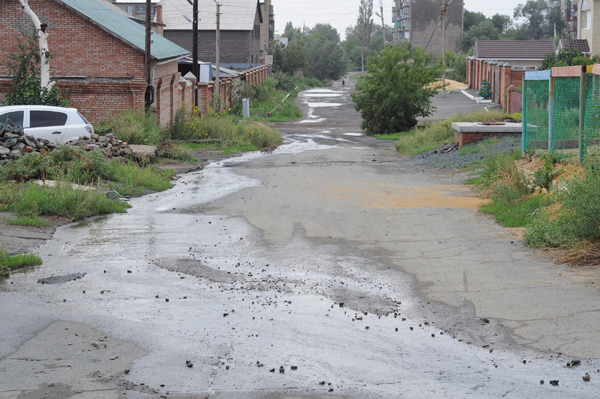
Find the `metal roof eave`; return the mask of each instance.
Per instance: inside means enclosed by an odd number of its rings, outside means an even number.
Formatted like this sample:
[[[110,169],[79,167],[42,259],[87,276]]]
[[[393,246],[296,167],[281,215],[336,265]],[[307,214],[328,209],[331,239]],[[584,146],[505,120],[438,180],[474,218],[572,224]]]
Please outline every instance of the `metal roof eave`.
[[[63,0],[55,0],[70,10],[98,27],[109,34],[128,44],[133,48],[145,54],[145,49],[128,39],[120,35],[115,32],[69,4]],[[167,54],[163,56],[154,56],[151,49],[151,59],[158,60],[167,60],[172,58],[176,58],[190,54],[190,52],[171,42],[175,48],[176,46],[182,50],[184,50],[177,53]],[[115,15],[133,23],[140,27],[143,26],[115,12]],[[165,40],[169,40],[159,36]],[[95,3],[100,4],[93,0]]]

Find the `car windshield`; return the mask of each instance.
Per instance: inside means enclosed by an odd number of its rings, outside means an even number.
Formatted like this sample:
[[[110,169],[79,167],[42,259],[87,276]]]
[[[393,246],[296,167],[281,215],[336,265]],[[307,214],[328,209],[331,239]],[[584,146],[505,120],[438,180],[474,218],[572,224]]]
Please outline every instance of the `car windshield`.
[[[8,112],[0,115],[0,123],[6,124],[9,120],[13,123],[14,126],[23,126],[24,112],[25,111],[14,111],[12,112]]]

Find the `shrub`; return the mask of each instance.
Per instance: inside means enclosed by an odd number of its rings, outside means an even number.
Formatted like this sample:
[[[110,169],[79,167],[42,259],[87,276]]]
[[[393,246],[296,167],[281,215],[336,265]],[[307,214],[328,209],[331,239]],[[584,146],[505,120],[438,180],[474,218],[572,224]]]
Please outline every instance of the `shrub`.
[[[357,87],[358,91],[351,95],[356,110],[360,112],[363,120],[361,124],[362,129],[369,135],[384,134],[407,131],[417,125],[417,116],[425,117],[431,115],[433,109],[430,99],[437,93],[437,89],[430,84],[437,80],[441,73],[438,65],[432,64],[432,55],[421,48],[408,43],[397,46],[385,48],[380,54],[367,58],[367,74]]]
[[[168,126],[163,133],[165,139],[194,141],[199,140],[206,140],[214,142],[216,147],[239,146],[251,145],[258,149],[267,146],[276,146],[282,143],[282,139],[279,133],[275,130],[262,123],[240,119],[230,115],[230,110],[220,112],[215,112],[206,114],[201,117],[196,114],[187,114],[183,112],[174,119],[174,123]]]
[[[156,116],[152,113],[146,113],[141,109],[139,110],[131,110],[122,112],[102,126],[102,131],[111,131],[119,139],[129,144],[144,144],[153,145],[157,144],[160,139],[161,129],[156,120]]]
[[[534,247],[546,247],[573,246],[582,241],[588,241],[600,238],[600,176],[589,173],[584,177],[574,180],[563,191],[558,194],[558,200],[561,204],[560,210],[553,213],[545,212],[536,219],[529,225],[524,237],[527,245]]]

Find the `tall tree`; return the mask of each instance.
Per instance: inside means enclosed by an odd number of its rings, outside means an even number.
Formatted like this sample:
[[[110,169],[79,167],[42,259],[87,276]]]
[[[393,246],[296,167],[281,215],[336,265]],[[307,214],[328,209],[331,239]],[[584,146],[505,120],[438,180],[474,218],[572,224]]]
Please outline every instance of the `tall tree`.
[[[510,17],[511,16],[499,14],[498,13],[493,16],[492,15],[491,21],[494,26],[498,31],[501,34],[505,33],[507,29],[511,26],[512,21]]]
[[[373,21],[372,17],[373,13],[373,0],[361,0],[359,8],[359,12],[356,29],[361,43],[361,69],[364,73],[364,47],[369,45],[371,35],[373,27]]]
[[[40,58],[40,83],[42,88],[51,88],[53,84],[50,80],[50,68],[49,64],[50,58],[50,53],[48,47],[48,42],[47,40],[48,36],[47,25],[42,23],[37,15],[30,7],[27,0],[18,0],[24,11],[33,22],[38,39],[38,43]]]
[[[476,41],[479,40],[496,40],[500,39],[500,35],[493,22],[487,19],[477,25],[470,28],[468,32],[464,33],[460,41],[460,47],[463,52],[466,53],[473,48]]]
[[[340,38],[339,34],[335,28],[329,24],[325,24],[317,23],[310,31],[311,34],[318,33],[324,36],[327,40],[332,41],[335,43],[340,43]]]
[[[514,18],[524,18],[522,26],[528,33],[529,39],[539,40],[553,36],[554,26],[555,22],[557,25],[557,33],[561,33],[565,23],[560,15],[561,11],[559,7],[555,7],[555,3],[550,0],[527,0],[526,4],[519,4],[514,11]]]
[[[288,22],[287,22],[285,26],[284,33],[292,30],[293,29],[294,29],[293,25],[291,21],[290,21]]]
[[[488,19],[483,13],[479,12],[473,12],[468,10],[464,10],[463,25],[463,29],[466,33],[471,27],[476,26]]]
[[[348,64],[342,44],[333,40],[329,40],[324,36],[318,33],[314,33],[305,38],[305,50],[307,70],[307,75],[322,80],[338,80],[346,73]]]

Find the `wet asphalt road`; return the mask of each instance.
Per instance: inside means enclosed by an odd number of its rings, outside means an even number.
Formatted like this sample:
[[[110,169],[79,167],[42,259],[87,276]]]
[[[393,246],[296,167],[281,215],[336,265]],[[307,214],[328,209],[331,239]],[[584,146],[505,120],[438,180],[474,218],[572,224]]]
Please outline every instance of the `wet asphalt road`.
[[[211,165],[204,170],[183,176],[170,191],[131,200],[133,207],[127,214],[102,217],[62,227],[39,251],[45,264],[30,273],[14,275],[0,287],[1,316],[0,340],[0,398],[72,397],[77,398],[427,398],[498,397],[597,398],[599,380],[598,299],[596,270],[573,270],[542,259],[477,211],[478,198],[464,186],[455,184],[462,175],[446,171],[413,169],[409,160],[393,156],[393,142],[379,141],[361,135],[358,118],[349,101],[347,89],[336,83],[332,88],[303,92],[297,99],[306,116],[298,122],[277,124],[287,143],[272,154],[250,154]],[[85,273],[82,278],[57,284],[37,284],[39,278],[72,274]],[[582,364],[565,367],[576,357]]]

